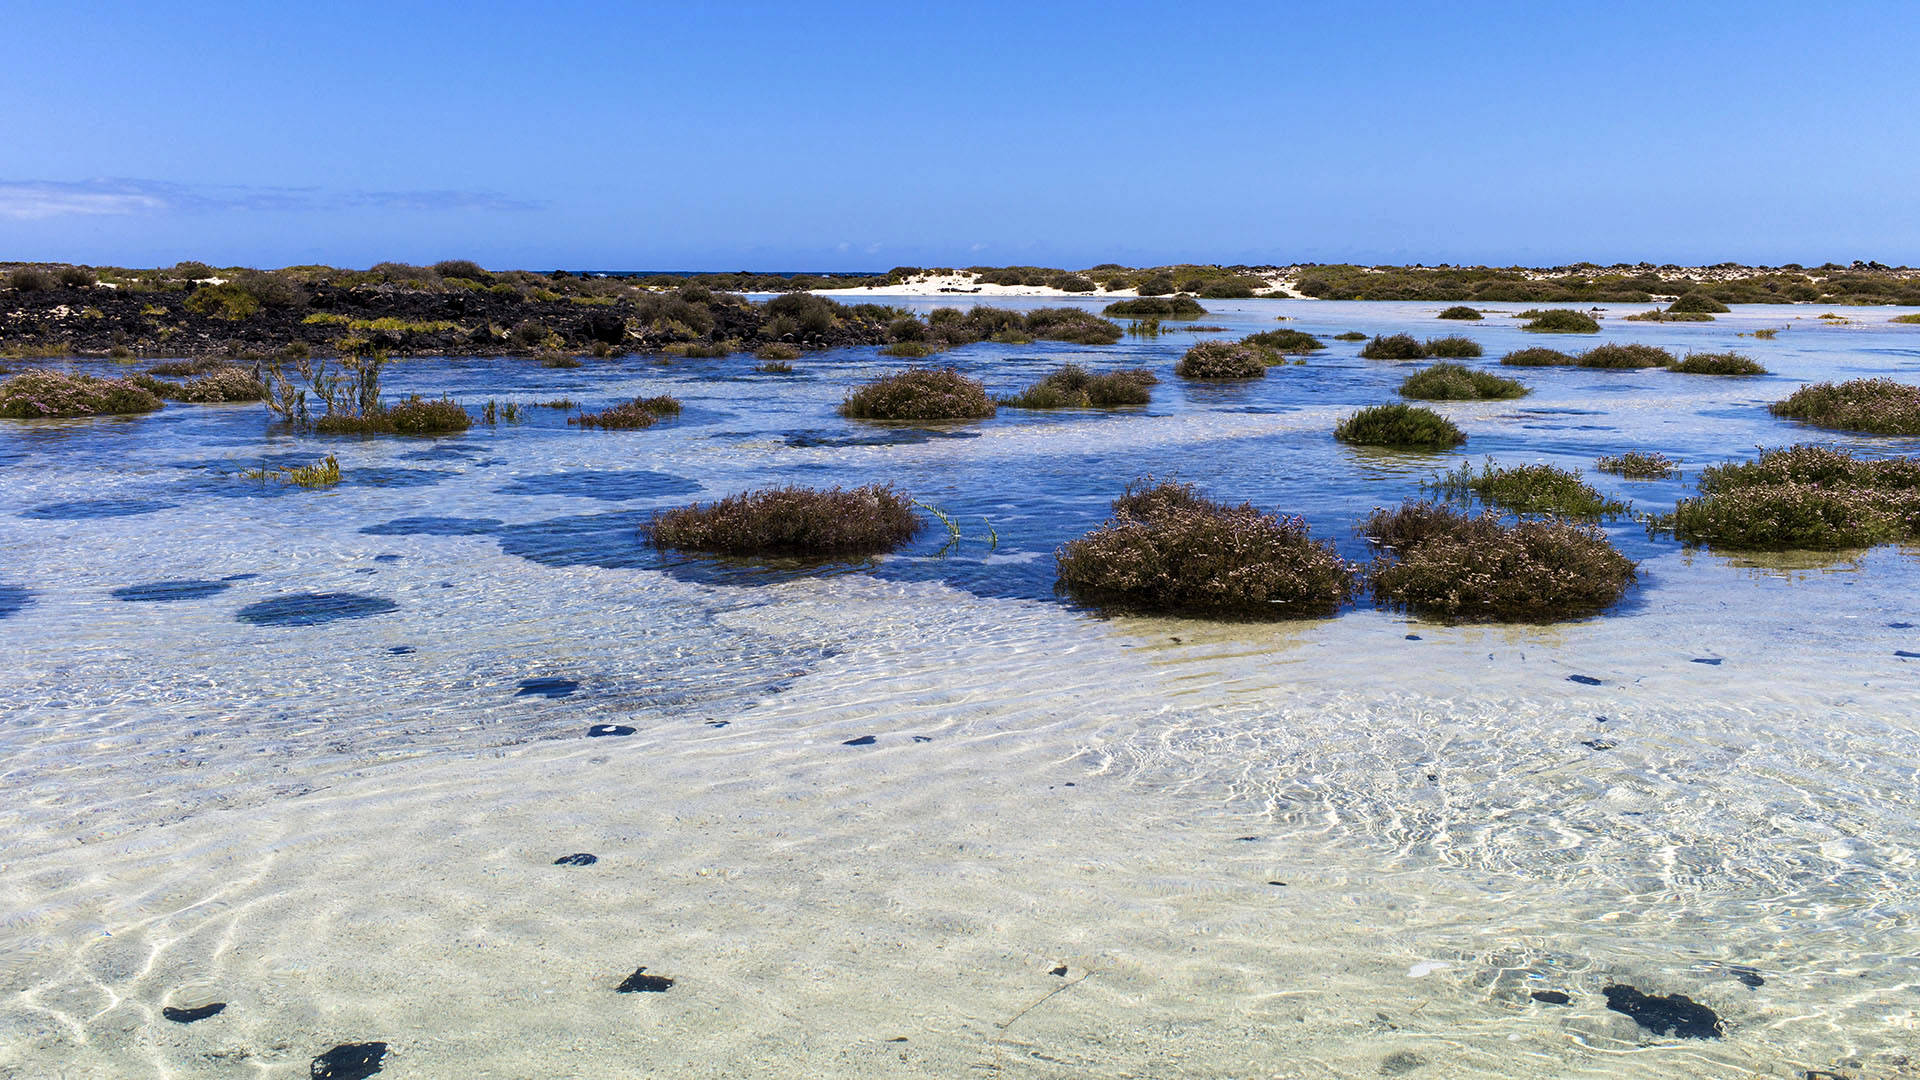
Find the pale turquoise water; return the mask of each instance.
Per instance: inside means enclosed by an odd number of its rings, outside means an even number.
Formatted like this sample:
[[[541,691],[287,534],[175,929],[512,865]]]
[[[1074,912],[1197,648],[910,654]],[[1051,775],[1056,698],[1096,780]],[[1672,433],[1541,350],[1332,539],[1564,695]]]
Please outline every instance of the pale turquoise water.
[[[1488,351],[1629,341],[1754,355],[1775,374],[1746,380],[1574,369],[1510,370],[1536,390],[1520,402],[1442,405],[1471,435],[1458,455],[1369,454],[1333,443],[1332,424],[1354,406],[1386,400],[1408,366],[1360,360],[1349,343],[1244,386],[1184,386],[1168,372],[1190,333],[1101,347],[976,345],[942,357],[1010,393],[1063,360],[1159,369],[1154,405],[1111,415],[1023,413],[926,433],[874,428],[832,415],[849,385],[902,364],[862,349],[805,357],[792,377],[752,374],[751,360],[602,363],[556,372],[509,360],[399,361],[389,390],[523,401],[674,393],[688,412],[647,432],[577,432],[556,412],[444,440],[329,440],[272,433],[257,406],[175,407],[141,419],[0,424],[0,656],[14,683],[1,716],[0,1075],[302,1075],[307,1059],[339,1041],[387,1040],[392,1076],[860,1074],[1375,1075],[1390,1054],[1413,1075],[1745,1074],[1797,1067],[1895,1075],[1916,1037],[1917,726],[1915,560],[1903,550],[1754,560],[1688,551],[1623,519],[1607,528],[1644,577],[1614,614],[1561,628],[1449,628],[1363,607],[1326,623],[1257,627],[1099,617],[1053,597],[1051,550],[1098,522],[1126,481],[1151,472],[1304,516],[1358,559],[1353,521],[1464,458],[1581,466],[1624,447],[1667,451],[1688,470],[1802,439],[1914,454],[1920,442],[1839,436],[1772,419],[1763,407],[1806,380],[1915,372],[1920,332],[1875,309],[1823,328],[1806,308],[1748,309],[1710,324],[1607,323],[1595,337],[1523,335],[1510,320],[1443,324],[1430,304],[1210,303],[1229,337],[1268,327],[1471,335]],[[896,482],[962,522],[958,546],[935,527],[900,556],[820,575],[659,555],[634,533],[651,509],[770,483]],[[1725,1040],[1688,1043],[1640,1033],[1598,999],[1613,980],[1710,1003],[1728,1022]],[[332,491],[288,490],[235,479],[238,467],[309,461],[333,452],[348,480]],[[363,596],[355,619],[275,621],[291,594]],[[1601,490],[1661,510],[1686,487],[1591,475]],[[681,980],[668,995],[619,996],[607,989],[640,963]],[[183,1028],[156,1013],[191,996],[230,1002],[227,1014]],[[1004,1028],[1006,1019],[1062,982],[1092,975]],[[565,697],[519,692],[528,679],[571,680]],[[628,738],[582,738],[592,723],[636,727]],[[602,856],[590,869],[549,865],[574,850]],[[1565,1008],[1532,1003],[1534,987],[1573,994]],[[1734,336],[1759,326],[1792,326],[1771,342]]]

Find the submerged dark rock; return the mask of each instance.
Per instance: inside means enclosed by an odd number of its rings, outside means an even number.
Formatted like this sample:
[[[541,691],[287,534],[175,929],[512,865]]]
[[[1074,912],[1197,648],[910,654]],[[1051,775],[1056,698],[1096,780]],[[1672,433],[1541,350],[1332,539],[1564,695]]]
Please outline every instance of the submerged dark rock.
[[[874,745],[877,741],[875,736],[867,735],[843,741],[842,745],[851,746],[863,746]]]
[[[518,684],[519,688],[514,696],[519,697],[536,696],[551,699],[564,698],[578,691],[579,685],[578,680],[556,677],[537,677],[523,680]]]
[[[1742,965],[1730,965],[1727,970],[1738,981],[1750,988],[1757,988],[1765,985],[1766,980],[1753,968]]]
[[[416,652],[415,647],[409,646],[394,646],[386,650],[393,655],[409,655]]]
[[[576,867],[594,865],[598,861],[597,856],[590,853],[575,853],[562,856],[554,860],[553,865]]]
[[[1067,965],[1062,964],[1050,970],[1051,975],[1063,977],[1067,975],[1069,970]]]
[[[496,489],[497,493],[508,495],[563,495],[611,501],[619,501],[696,493],[701,490],[701,484],[683,477],[648,470],[577,470],[569,472],[518,477]]]
[[[1920,658],[1920,652],[1909,651],[1905,650],[1895,650],[1894,655],[1900,658]]]
[[[401,561],[402,556],[398,554],[387,553],[374,556],[374,562],[388,563]]]
[[[1648,995],[1630,986],[1615,984],[1603,988],[1609,1009],[1626,1015],[1642,1027],[1660,1034],[1685,1038],[1720,1038],[1723,1033],[1723,1022],[1713,1010],[1682,995]]]
[[[448,536],[488,535],[498,530],[504,523],[498,519],[423,516],[394,519],[388,522],[365,526],[358,531],[364,535],[393,536],[415,535]]]
[[[1584,740],[1581,744],[1595,751],[1605,751],[1613,749],[1618,745],[1614,742],[1608,739],[1600,738],[1602,739]]]
[[[0,620],[18,613],[31,601],[33,593],[24,587],[7,584],[0,584]]]
[[[1723,658],[1693,658],[1691,662],[1697,664],[1717,666],[1723,663]]]
[[[44,520],[81,520],[150,514],[173,508],[176,504],[157,500],[104,498],[70,501],[43,505],[22,511],[18,516],[29,519]]]
[[[1537,1002],[1555,1005],[1564,1005],[1569,1004],[1571,1000],[1570,996],[1563,992],[1550,990],[1534,991],[1530,994],[1531,999]]]
[[[251,604],[236,613],[237,620],[257,625],[274,626],[312,626],[340,620],[362,618],[396,611],[400,606],[390,599],[346,592],[290,594]]]
[[[615,724],[597,724],[591,726],[587,732],[587,737],[616,737],[633,735],[637,729],[631,726]]]
[[[1576,674],[1567,676],[1567,681],[1590,686],[1597,686],[1602,685],[1602,680],[1589,676]]]
[[[675,984],[672,978],[649,975],[645,974],[647,968],[643,966],[638,968],[617,987],[616,991],[622,993],[647,992],[664,992]]]
[[[1383,1076],[1394,1076],[1403,1075],[1428,1065],[1427,1059],[1411,1051],[1399,1051],[1388,1056],[1382,1060],[1378,1068],[1379,1074]]]
[[[388,1044],[380,1042],[340,1044],[313,1059],[310,1065],[310,1080],[362,1080],[381,1071]]]
[[[224,1002],[215,1002],[202,1005],[182,1008],[171,1006],[164,1006],[161,1011],[162,1018],[180,1024],[189,1024],[221,1014],[227,1006]]]

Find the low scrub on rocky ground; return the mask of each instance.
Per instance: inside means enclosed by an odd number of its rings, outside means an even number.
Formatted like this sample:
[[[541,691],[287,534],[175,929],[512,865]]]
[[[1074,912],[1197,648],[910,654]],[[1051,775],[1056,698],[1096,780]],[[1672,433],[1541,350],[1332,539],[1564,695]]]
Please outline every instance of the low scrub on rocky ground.
[[[996,407],[988,397],[983,384],[963,375],[953,368],[911,368],[873,380],[848,394],[838,411],[848,418],[872,420],[919,421],[981,419],[995,415]]]
[[[1112,505],[1113,515],[1099,528],[1056,551],[1060,588],[1083,601],[1122,609],[1258,619],[1284,619],[1330,615],[1349,599],[1354,588],[1353,571],[1330,543],[1313,541],[1303,519],[1261,512],[1249,504],[1233,505],[1204,498],[1192,485],[1147,480],[1135,483]]]
[[[1636,578],[1635,565],[1610,544],[1597,528],[1554,519],[1505,522],[1491,512],[1475,518],[1443,504],[1410,502],[1396,509],[1375,509],[1359,529],[1381,552],[1365,574],[1377,603],[1408,608],[1424,615],[1459,621],[1544,622],[1589,617],[1616,603]]]
[[[644,535],[658,546],[735,556],[856,557],[889,552],[910,540],[922,526],[909,497],[890,487],[874,485],[850,489],[771,488],[734,495],[710,504],[697,504],[656,514],[644,528]]]

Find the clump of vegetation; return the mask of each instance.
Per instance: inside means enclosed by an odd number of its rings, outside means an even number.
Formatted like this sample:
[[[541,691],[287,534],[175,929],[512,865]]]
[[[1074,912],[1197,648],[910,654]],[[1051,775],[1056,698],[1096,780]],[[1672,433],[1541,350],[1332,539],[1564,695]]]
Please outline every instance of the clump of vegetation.
[[[162,400],[150,391],[127,379],[106,379],[46,370],[29,370],[9,377],[0,383],[0,418],[29,419],[141,414],[163,408]]]
[[[1543,310],[1535,309],[1522,313],[1522,317],[1530,320],[1521,327],[1526,331],[1540,333],[1596,333],[1600,330],[1597,321],[1587,314],[1569,309],[1553,309]]]
[[[1404,397],[1421,400],[1502,400],[1519,398],[1529,393],[1529,389],[1517,380],[1506,378],[1453,363],[1442,362],[1423,369],[1405,379],[1397,391]]]
[[[1352,596],[1354,568],[1341,559],[1331,543],[1313,541],[1303,519],[1262,513],[1249,504],[1235,506],[1206,499],[1191,485],[1148,480],[1133,484],[1113,505],[1113,514],[1099,529],[1061,547],[1055,554],[1061,588],[1083,601],[1129,609],[1265,619],[1308,617],[1331,614]]]
[[[1244,343],[1282,355],[1306,355],[1326,348],[1325,344],[1312,334],[1283,328],[1253,334],[1243,339]]]
[[[1150,296],[1143,294],[1141,298],[1120,301],[1107,305],[1102,313],[1109,316],[1130,317],[1155,317],[1165,319],[1197,319],[1208,314],[1207,310],[1193,298],[1185,296]]]
[[[1088,345],[1102,345],[1115,343],[1125,335],[1118,325],[1078,307],[1038,308],[1027,313],[1024,319],[1024,330],[1034,338]]]
[[[1626,316],[1626,321],[1661,322],[1700,322],[1713,321],[1713,315],[1701,312],[1677,312],[1659,309],[1650,310]]]
[[[1659,452],[1626,451],[1621,454],[1601,457],[1596,460],[1595,467],[1599,471],[1616,474],[1628,479],[1664,479],[1675,474],[1676,466],[1673,460]]]
[[[1732,463],[1703,470],[1699,480],[1700,497],[1678,501],[1673,513],[1655,521],[1655,527],[1670,529],[1683,541],[1739,550],[1839,550],[1920,537],[1920,457],[1866,460],[1834,448],[1803,444],[1783,450],[1766,451],[1753,462]]]
[[[244,287],[234,282],[225,282],[220,284],[203,286],[194,290],[185,301],[186,309],[200,314],[231,321],[240,321],[258,312],[261,306],[260,300]]]
[[[583,413],[569,418],[567,423],[585,428],[596,427],[607,430],[627,430],[648,428],[665,417],[677,415],[682,411],[682,404],[670,395],[638,397],[592,414]]]
[[[313,421],[313,429],[320,434],[394,434],[426,436],[457,433],[468,429],[473,420],[462,405],[447,399],[427,399],[414,395],[392,406],[380,405],[355,415],[337,412],[329,413]]]
[[[949,368],[912,368],[874,380],[850,392],[839,408],[841,415],[854,419],[919,421],[981,419],[993,416],[997,408],[986,394],[983,384]]]
[[[1636,577],[1635,565],[1608,542],[1597,528],[1556,520],[1524,520],[1508,525],[1492,512],[1473,518],[1444,505],[1410,502],[1395,510],[1375,509],[1359,530],[1384,551],[1369,567],[1367,577],[1377,602],[1410,608],[1419,613],[1455,620],[1541,622],[1578,618],[1597,613],[1617,602]]]
[[[1890,322],[1900,324],[1913,324],[1920,323],[1920,313],[1911,313],[1898,316],[1891,319]]]
[[[192,403],[212,403],[255,402],[263,400],[266,394],[265,387],[254,372],[238,366],[225,366],[215,368],[185,383],[169,396],[173,400]]]
[[[1582,480],[1578,473],[1544,464],[1497,468],[1490,459],[1478,471],[1465,462],[1455,471],[1442,475],[1422,486],[1449,498],[1464,499],[1471,495],[1478,495],[1484,502],[1521,513],[1549,513],[1583,517],[1615,516],[1626,512],[1627,506],[1619,501],[1608,499]]]
[[[802,350],[791,344],[776,342],[764,345],[757,349],[754,354],[757,359],[769,362],[797,360],[802,356]]]
[[[1389,336],[1375,336],[1361,349],[1360,356],[1369,359],[1400,360],[1415,360],[1427,358],[1426,347],[1410,334],[1399,333]]]
[[[753,370],[759,373],[772,374],[791,374],[794,369],[792,364],[785,360],[773,359],[763,361],[755,365]]]
[[[576,357],[556,350],[540,350],[535,353],[535,357],[542,367],[553,369],[574,369],[583,366],[583,361]]]
[[[1683,314],[1687,313],[1708,314],[1729,313],[1730,307],[1706,293],[1696,291],[1685,293],[1668,306],[1668,312]]]
[[[909,497],[886,486],[868,486],[851,490],[792,487],[759,490],[732,496],[708,505],[695,505],[658,513],[642,531],[657,546],[737,556],[768,555],[811,557],[855,557],[889,552],[912,538],[922,526]]]
[[[1873,434],[1911,436],[1920,434],[1920,388],[1888,378],[1877,378],[1808,385],[1769,407],[1774,415],[1801,420],[1820,427]]]
[[[1439,358],[1465,358],[1480,357],[1483,353],[1482,347],[1470,338],[1458,335],[1428,339],[1423,348],[1425,356]]]
[[[1335,340],[1352,342],[1353,341],[1363,341],[1369,337],[1365,333],[1357,331],[1347,331],[1333,336]]]
[[[50,291],[56,287],[57,280],[53,274],[46,270],[36,267],[17,267],[8,274],[7,283],[11,289],[22,292],[35,292]]]
[[[1724,353],[1689,353],[1682,359],[1669,365],[1669,371],[1686,374],[1732,376],[1754,376],[1767,374],[1767,370],[1761,364],[1741,354],[1728,352]]]
[[[1444,309],[1437,317],[1441,319],[1450,320],[1473,321],[1480,320],[1484,317],[1480,311],[1472,307],[1464,305],[1456,305]]]
[[[1675,359],[1671,352],[1662,348],[1641,344],[1616,344],[1610,343],[1594,347],[1578,355],[1575,359],[1579,366],[1589,368],[1616,369],[1641,369],[1674,364]]]
[[[1543,347],[1532,347],[1510,353],[1502,358],[1501,363],[1506,366],[1531,367],[1558,366],[1571,366],[1577,363],[1576,357],[1560,351]]]
[[[1403,449],[1444,450],[1466,442],[1467,437],[1452,421],[1426,408],[1397,403],[1364,408],[1343,420],[1335,429],[1335,438],[1355,445],[1372,445]]]
[[[1775,338],[1782,328],[1763,328],[1753,331],[1751,335],[1757,339],[1766,340],[1771,340]],[[1740,336],[1747,336],[1743,334]]]
[[[262,481],[274,479],[301,487],[312,488],[332,486],[341,482],[342,473],[336,458],[331,454],[320,461],[308,466],[250,469],[239,472],[243,478]]]
[[[1095,375],[1077,364],[1068,363],[1028,387],[1017,396],[1002,399],[1000,405],[1027,409],[1112,407],[1148,404],[1151,396],[1150,387],[1159,380],[1145,368],[1124,369]]]
[[[1261,378],[1265,376],[1271,354],[1259,347],[1242,342],[1204,341],[1189,348],[1175,367],[1175,374],[1183,378],[1215,380]]]

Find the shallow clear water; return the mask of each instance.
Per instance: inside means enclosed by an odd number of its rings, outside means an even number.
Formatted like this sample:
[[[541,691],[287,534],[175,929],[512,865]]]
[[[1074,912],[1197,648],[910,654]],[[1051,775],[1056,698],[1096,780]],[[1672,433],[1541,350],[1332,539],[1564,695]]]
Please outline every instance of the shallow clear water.
[[[1757,380],[1557,368],[1510,371],[1535,389],[1521,402],[1440,404],[1471,436],[1455,455],[1360,452],[1330,439],[1341,414],[1391,396],[1407,365],[1360,360],[1349,342],[1248,385],[1189,386],[1169,375],[1191,332],[1103,347],[976,345],[941,357],[1011,393],[1063,360],[1160,370],[1153,406],[1105,415],[1018,412],[937,431],[876,427],[833,416],[848,386],[904,364],[861,349],[806,356],[791,376],[753,374],[750,361],[614,361],[558,372],[511,360],[397,361],[388,390],[527,402],[673,393],[687,413],[641,433],[573,431],[559,410],[441,440],[302,438],[272,431],[257,406],[173,406],[146,418],[0,424],[0,655],[11,681],[0,719],[0,1075],[294,1076],[335,1043],[385,1040],[393,1076],[862,1075],[1202,1076],[1911,1074],[1920,1038],[1920,739],[1920,574],[1907,550],[1744,559],[1684,549],[1624,518],[1607,526],[1643,579],[1609,616],[1555,627],[1448,627],[1364,607],[1328,621],[1262,626],[1099,616],[1054,597],[1051,551],[1097,523],[1127,481],[1151,473],[1303,516],[1359,559],[1353,521],[1463,459],[1589,467],[1599,453],[1656,448],[1698,468],[1798,440],[1920,454],[1920,441],[1843,437],[1772,419],[1763,407],[1806,380],[1916,372],[1920,332],[1876,308],[1824,327],[1804,308],[1747,308],[1708,324],[1607,323],[1598,337],[1525,335],[1511,319],[1442,324],[1430,304],[1210,302],[1226,338],[1269,327],[1472,335],[1488,353],[1615,340],[1749,353],[1776,373]],[[855,484],[892,481],[957,518],[961,541],[935,526],[898,556],[827,570],[663,556],[635,534],[650,511],[772,483]],[[1727,1022],[1719,1041],[1659,1037],[1604,1006],[1614,982],[1710,1004]],[[335,453],[347,481],[313,492],[238,478],[240,468],[308,462]],[[1657,511],[1687,488],[1588,474],[1601,490]],[[612,992],[638,965],[678,981],[665,995]],[[189,1026],[162,1020],[159,1007],[220,1000],[227,1011]],[[1735,334],[1790,325],[1771,342]]]

